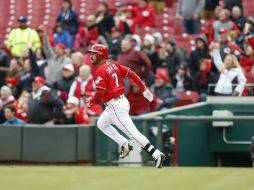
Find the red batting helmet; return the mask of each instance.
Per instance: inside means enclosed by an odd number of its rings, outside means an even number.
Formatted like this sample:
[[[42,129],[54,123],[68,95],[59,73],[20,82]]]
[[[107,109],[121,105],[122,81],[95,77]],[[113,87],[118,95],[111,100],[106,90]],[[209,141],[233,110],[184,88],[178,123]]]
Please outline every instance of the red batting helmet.
[[[98,60],[107,59],[108,55],[108,48],[106,46],[99,44],[94,44],[91,49],[91,50],[88,51],[91,53],[95,53],[97,54],[97,58]]]

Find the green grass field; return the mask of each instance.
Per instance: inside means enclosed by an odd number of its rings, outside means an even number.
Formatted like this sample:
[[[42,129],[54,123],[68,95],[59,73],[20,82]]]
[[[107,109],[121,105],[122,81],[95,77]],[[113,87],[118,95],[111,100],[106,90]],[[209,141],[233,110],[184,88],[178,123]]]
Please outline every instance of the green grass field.
[[[158,190],[162,189],[169,190],[254,190],[254,169],[250,168],[185,168],[181,167],[177,168],[168,168],[158,169],[147,167],[136,168],[118,167],[98,167],[76,166],[10,166],[0,166],[0,189],[3,190],[88,190],[143,190]]]

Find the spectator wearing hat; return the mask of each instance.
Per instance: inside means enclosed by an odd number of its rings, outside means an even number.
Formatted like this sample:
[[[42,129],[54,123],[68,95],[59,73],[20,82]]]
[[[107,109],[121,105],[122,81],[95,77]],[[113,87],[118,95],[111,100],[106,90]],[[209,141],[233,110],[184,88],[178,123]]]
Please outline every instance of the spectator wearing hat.
[[[4,123],[2,122],[6,119],[4,119],[4,115],[3,108],[8,105],[11,104],[13,104],[15,101],[15,99],[13,95],[12,96],[12,91],[10,87],[6,86],[2,86],[0,90],[0,123]]]
[[[219,48],[219,44],[217,43],[213,43],[211,44],[212,54],[213,60],[216,67],[220,73],[220,76],[218,81],[214,90],[217,95],[224,96],[241,96],[245,86],[246,82],[246,78],[241,68],[235,55],[233,54],[229,54],[225,56],[224,63],[221,58]],[[233,89],[233,81],[236,77],[237,81],[237,85],[235,89]]]
[[[192,90],[192,80],[187,74],[187,67],[185,65],[181,65],[177,68],[177,72],[173,79],[172,80],[172,84],[174,87],[177,93],[185,91],[189,91]]]
[[[28,103],[28,118],[30,123],[37,124],[42,124],[53,125],[55,119],[60,118],[63,116],[63,108],[64,104],[62,100],[57,96],[56,92],[45,85],[45,79],[42,77],[35,77],[33,83],[33,90],[29,98]]]
[[[85,105],[85,101],[88,97],[92,96],[95,91],[95,84],[93,78],[91,74],[91,68],[87,65],[82,65],[79,69],[79,75],[72,84],[70,89],[68,97],[77,97],[80,103],[80,106],[84,106]]]
[[[151,86],[151,90],[154,92],[157,97],[157,104],[156,108],[157,112],[159,110],[167,109],[171,107],[176,104],[179,100],[179,99],[176,92],[172,85],[169,81],[170,80],[167,73],[162,71],[163,70],[159,70],[155,75],[155,81],[153,85]]]
[[[201,24],[200,23],[200,17],[205,5],[205,0],[187,0],[189,1],[183,0],[179,0],[177,6],[177,14],[176,16],[178,20],[183,20],[184,28],[185,33],[192,34],[196,34],[200,33]]]
[[[147,55],[150,60],[152,64],[152,71],[155,72],[157,68],[161,66],[161,62],[159,60],[155,45],[155,38],[150,34],[146,34],[144,37],[142,48],[141,50]]]
[[[146,27],[155,27],[155,19],[156,13],[153,7],[149,6],[148,4],[148,0],[138,0],[138,5],[136,9],[135,10],[135,16],[137,24],[137,26],[141,28]]]
[[[219,14],[219,19],[214,21],[212,24],[212,26],[209,35],[209,42],[216,41],[220,40],[219,39],[219,33],[221,29],[226,29],[228,31],[234,31],[238,34],[242,33],[235,23],[230,20],[230,14],[229,10],[225,9],[223,9]]]
[[[75,71],[74,70],[74,66],[72,64],[68,64],[63,67],[62,76],[62,77],[55,82],[53,86],[56,90],[60,91],[60,95],[63,100],[66,101],[68,96],[69,91],[71,87],[71,86],[75,79],[75,74],[74,76]]]
[[[227,29],[223,28],[221,30],[220,28],[219,35],[220,55],[223,61],[225,57],[225,56],[229,54],[233,54],[239,57],[240,55],[240,54],[244,53],[242,49],[232,40],[231,41],[230,33]]]
[[[141,37],[139,35],[135,34],[134,33],[131,37],[131,46],[132,46],[134,50],[140,51],[141,49],[142,44]]]
[[[66,55],[65,49],[66,47],[64,44],[60,43],[55,46],[55,52],[50,45],[46,32],[44,30],[43,35],[43,48],[48,64],[48,66],[45,72],[46,80],[48,85],[54,85],[52,84],[62,77],[62,71],[63,67],[67,64],[71,64],[71,60]]]
[[[73,46],[74,51],[79,51],[85,53],[87,49],[88,43],[89,43],[88,40],[89,38],[87,26],[86,27],[85,21],[83,21],[78,30],[78,32],[75,38],[74,43],[74,48]]]
[[[159,58],[163,61],[162,65],[166,67],[168,70],[169,76],[171,80],[175,75],[177,71],[177,69],[180,65],[181,63],[185,62],[183,54],[183,52],[178,48],[177,47],[175,40],[172,38],[170,38],[165,44],[161,50],[160,50],[159,54]]]
[[[57,18],[57,23],[61,23],[64,29],[69,32],[69,33],[72,37],[72,41],[74,41],[75,37],[76,33],[77,34],[79,26],[79,21],[77,13],[72,9],[72,1],[70,0],[63,0],[62,7],[62,8]]]
[[[115,24],[115,23],[113,15],[109,12],[108,8],[108,4],[104,1],[100,1],[99,4],[96,15],[96,21],[98,25],[99,30],[99,34],[105,37],[106,38],[108,38],[111,32],[113,26],[114,28]]]
[[[205,59],[205,58],[209,59],[210,58],[208,44],[207,39],[205,35],[199,35],[195,40],[196,47],[195,50],[192,51],[190,55],[189,62],[190,73],[192,76],[197,72],[199,71],[199,60],[201,59]]]
[[[8,105],[4,107],[4,113],[6,120],[3,124],[5,126],[22,126],[26,124],[24,121],[15,117],[16,113],[16,108],[12,105]]]
[[[142,52],[135,50],[134,49],[132,45],[130,40],[126,39],[123,39],[121,43],[121,52],[119,55],[117,60],[120,64],[128,67],[138,75],[140,76],[142,80],[144,80],[148,79],[149,72],[151,71],[151,62],[147,55]]]
[[[102,112],[102,108],[98,104],[94,104],[92,107],[88,108],[85,106],[80,106],[79,99],[76,97],[69,97],[67,101],[67,103],[64,107],[64,112],[65,116],[64,123],[67,124],[86,124],[84,125],[90,124],[94,124],[96,123],[95,116],[101,115]]]
[[[154,98],[152,102],[147,101],[147,99],[145,99],[142,93],[139,88],[139,87],[135,82],[131,80],[130,83],[130,88],[127,94],[126,93],[126,98],[127,98],[130,104],[130,115],[138,115],[155,111],[157,103],[157,99],[155,94],[154,93]]]
[[[55,43],[56,44],[60,44],[60,43],[65,45],[66,48],[71,49],[72,49],[73,43],[73,39],[71,35],[70,35],[68,31],[64,30],[64,29],[61,23],[57,23],[55,27],[54,39]]]
[[[35,51],[39,48],[41,47],[41,45],[38,33],[35,30],[28,27],[27,22],[28,21],[27,17],[21,16],[18,20],[18,27],[13,29],[10,33],[7,40],[7,47],[10,51],[13,57],[18,57],[18,58],[22,56],[27,48],[27,44],[30,43],[32,44],[32,50]]]
[[[195,74],[193,78],[193,90],[199,93],[200,95],[200,99],[201,101],[205,101],[208,94],[211,95],[213,95],[213,91],[210,89],[208,89],[208,85],[211,84],[215,84],[217,81],[217,77],[212,70],[212,61],[208,59],[200,59],[199,62],[200,63],[199,67],[199,71],[195,73]]]

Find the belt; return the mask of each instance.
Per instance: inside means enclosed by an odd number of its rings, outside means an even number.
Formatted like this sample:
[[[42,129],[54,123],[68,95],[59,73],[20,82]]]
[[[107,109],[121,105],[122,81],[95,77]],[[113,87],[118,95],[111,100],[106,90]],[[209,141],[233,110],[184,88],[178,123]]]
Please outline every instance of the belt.
[[[110,105],[108,104],[114,101],[116,101],[125,97],[124,95],[120,95],[120,96],[112,99],[104,103],[105,107],[106,106]]]

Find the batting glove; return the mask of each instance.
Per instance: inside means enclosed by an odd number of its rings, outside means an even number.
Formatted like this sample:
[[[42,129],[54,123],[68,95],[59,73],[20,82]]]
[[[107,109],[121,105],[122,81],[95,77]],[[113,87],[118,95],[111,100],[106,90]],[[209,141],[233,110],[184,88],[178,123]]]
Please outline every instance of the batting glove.
[[[152,93],[147,89],[143,92],[143,96],[150,102],[152,102],[154,98]]]

